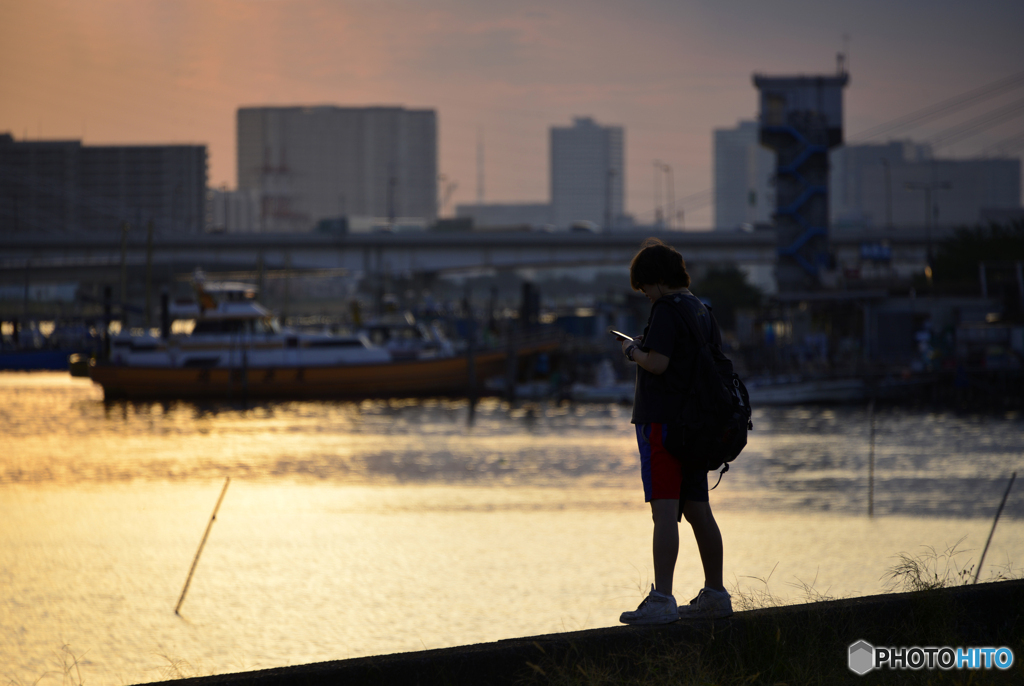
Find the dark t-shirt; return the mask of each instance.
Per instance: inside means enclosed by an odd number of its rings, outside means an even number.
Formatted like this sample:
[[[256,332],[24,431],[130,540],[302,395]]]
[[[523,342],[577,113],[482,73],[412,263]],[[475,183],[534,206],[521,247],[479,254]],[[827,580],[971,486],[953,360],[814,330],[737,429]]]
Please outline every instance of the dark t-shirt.
[[[632,418],[632,423],[639,424],[652,422],[667,423],[679,417],[692,382],[695,356],[699,344],[692,335],[678,306],[692,310],[706,340],[712,342],[712,351],[719,365],[728,365],[731,374],[731,363],[721,352],[721,333],[710,311],[698,298],[688,291],[677,294],[670,294],[658,299],[652,306],[641,349],[646,352],[653,350],[669,358],[669,366],[663,374],[655,375],[637,365],[637,373]]]

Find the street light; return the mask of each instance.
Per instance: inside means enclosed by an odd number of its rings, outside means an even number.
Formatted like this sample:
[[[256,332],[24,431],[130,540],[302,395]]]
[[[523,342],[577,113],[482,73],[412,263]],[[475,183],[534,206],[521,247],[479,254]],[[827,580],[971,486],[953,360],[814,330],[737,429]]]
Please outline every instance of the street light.
[[[891,232],[892,228],[892,195],[891,172],[888,158],[882,157],[880,160],[884,168],[886,189],[885,187],[886,207],[886,228],[887,232]]]
[[[926,243],[927,256],[926,275],[930,283],[931,280],[932,264],[932,243],[931,236],[933,208],[932,201],[932,191],[939,190],[948,189],[952,187],[949,182],[937,182],[933,181],[928,183],[920,182],[905,182],[905,190],[923,190],[925,195]]]
[[[655,181],[656,223],[660,225],[663,217],[667,217],[670,229],[674,228],[675,214],[674,185],[674,179],[672,166],[659,160],[654,160],[655,172]],[[665,184],[667,211],[661,206],[660,185],[661,182],[659,172],[668,175]]]

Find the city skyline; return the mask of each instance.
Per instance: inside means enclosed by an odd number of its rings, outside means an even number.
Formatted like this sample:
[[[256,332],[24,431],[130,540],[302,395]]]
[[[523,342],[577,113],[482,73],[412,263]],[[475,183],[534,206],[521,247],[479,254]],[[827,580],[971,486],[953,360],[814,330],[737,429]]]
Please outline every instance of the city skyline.
[[[236,186],[235,113],[239,107],[267,105],[397,106],[438,110],[439,173],[458,184],[448,206],[476,199],[478,139],[484,144],[486,202],[542,202],[548,197],[548,129],[584,115],[623,126],[627,134],[626,210],[644,224],[653,220],[655,159],[674,167],[675,197],[684,205],[687,228],[711,227],[712,131],[755,116],[758,101],[750,74],[834,73],[836,52],[846,52],[851,79],[845,99],[847,136],[1015,73],[1024,62],[1024,49],[1017,35],[1024,13],[1019,3],[990,0],[968,6],[952,2],[856,3],[828,6],[797,0],[773,7],[751,2],[725,6],[699,2],[524,2],[509,8],[498,3],[442,0],[426,8],[409,0],[380,3],[275,0],[192,2],[101,0],[85,3],[51,0],[29,3],[0,0],[6,20],[0,28],[0,129],[19,139],[81,139],[85,144],[200,143],[210,146],[210,186]],[[1021,132],[1019,117],[935,152],[940,156],[976,155]],[[924,141],[948,120],[897,135]]]

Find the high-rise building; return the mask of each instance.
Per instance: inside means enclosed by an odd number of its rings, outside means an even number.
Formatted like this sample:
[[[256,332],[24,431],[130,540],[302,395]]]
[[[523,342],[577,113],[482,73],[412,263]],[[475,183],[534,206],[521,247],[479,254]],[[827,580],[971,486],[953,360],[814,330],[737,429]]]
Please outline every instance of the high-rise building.
[[[0,232],[43,232],[47,233],[119,231],[123,223],[138,227],[152,222],[156,233],[197,233],[203,231],[205,220],[207,172],[207,149],[203,145],[132,146],[87,146],[78,141],[16,141],[8,134],[0,134]]]
[[[621,224],[624,216],[625,173],[624,166],[624,129],[620,126],[599,126],[590,118],[575,118],[572,127],[552,127],[550,131],[550,170],[552,221],[558,228],[565,228],[576,222],[591,222],[598,226],[609,228]]]
[[[254,228],[260,226],[260,197],[254,190],[229,190],[225,188],[209,189],[208,196],[208,219],[207,230],[211,232],[253,232]]]
[[[775,170],[775,154],[759,143],[759,125],[753,121],[740,121],[734,129],[715,129],[714,134],[714,225],[716,229],[732,229],[771,222],[775,201],[771,180]]]
[[[265,107],[239,108],[237,115],[238,167],[238,190],[256,192],[260,200],[260,224],[252,230],[275,231],[309,231],[322,219],[350,217],[418,218],[433,222],[437,214],[437,119],[434,110],[411,110],[399,107]]]
[[[846,228],[936,227],[976,224],[994,210],[1012,210],[1021,208],[1021,163],[1019,159],[939,159],[933,157],[930,147],[906,141],[896,141],[885,144],[845,146],[831,152],[831,181],[834,191],[830,210],[833,227],[838,230]]]

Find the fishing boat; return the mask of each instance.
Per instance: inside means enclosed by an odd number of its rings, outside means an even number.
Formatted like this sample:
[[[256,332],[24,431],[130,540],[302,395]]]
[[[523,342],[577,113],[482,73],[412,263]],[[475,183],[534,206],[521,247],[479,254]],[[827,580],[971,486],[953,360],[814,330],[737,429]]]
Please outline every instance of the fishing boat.
[[[406,312],[402,315],[393,314],[377,319],[366,324],[358,331],[374,345],[386,349],[390,355],[392,360],[403,361],[441,357],[452,357],[455,353],[455,348],[441,330],[437,323],[429,324],[418,321],[411,312]]]
[[[107,399],[207,398],[211,399],[385,397],[446,395],[461,395],[482,391],[485,378],[506,372],[509,353],[521,355],[555,349],[557,342],[550,340],[521,340],[517,346],[456,354],[450,346],[434,346],[418,357],[403,349],[394,355],[388,348],[372,344],[365,334],[340,335],[302,332],[281,327],[271,312],[255,300],[255,287],[238,283],[208,283],[199,274],[192,280],[196,298],[169,304],[160,336],[120,334],[111,339],[109,359],[90,363],[89,377],[103,388]],[[194,321],[191,332],[172,334],[169,320]]]
[[[74,355],[87,357],[99,349],[99,339],[95,331],[82,322],[57,321],[55,328],[45,337],[33,321],[31,328],[21,331],[16,342],[14,336],[0,336],[0,371],[14,370],[21,371],[52,370],[67,370],[69,366],[69,358]]]
[[[764,405],[792,405],[814,403],[848,403],[862,401],[866,396],[866,387],[865,380],[861,378],[837,378],[807,379],[797,376],[792,377],[754,378],[745,383],[748,390],[751,406],[756,407]]]

